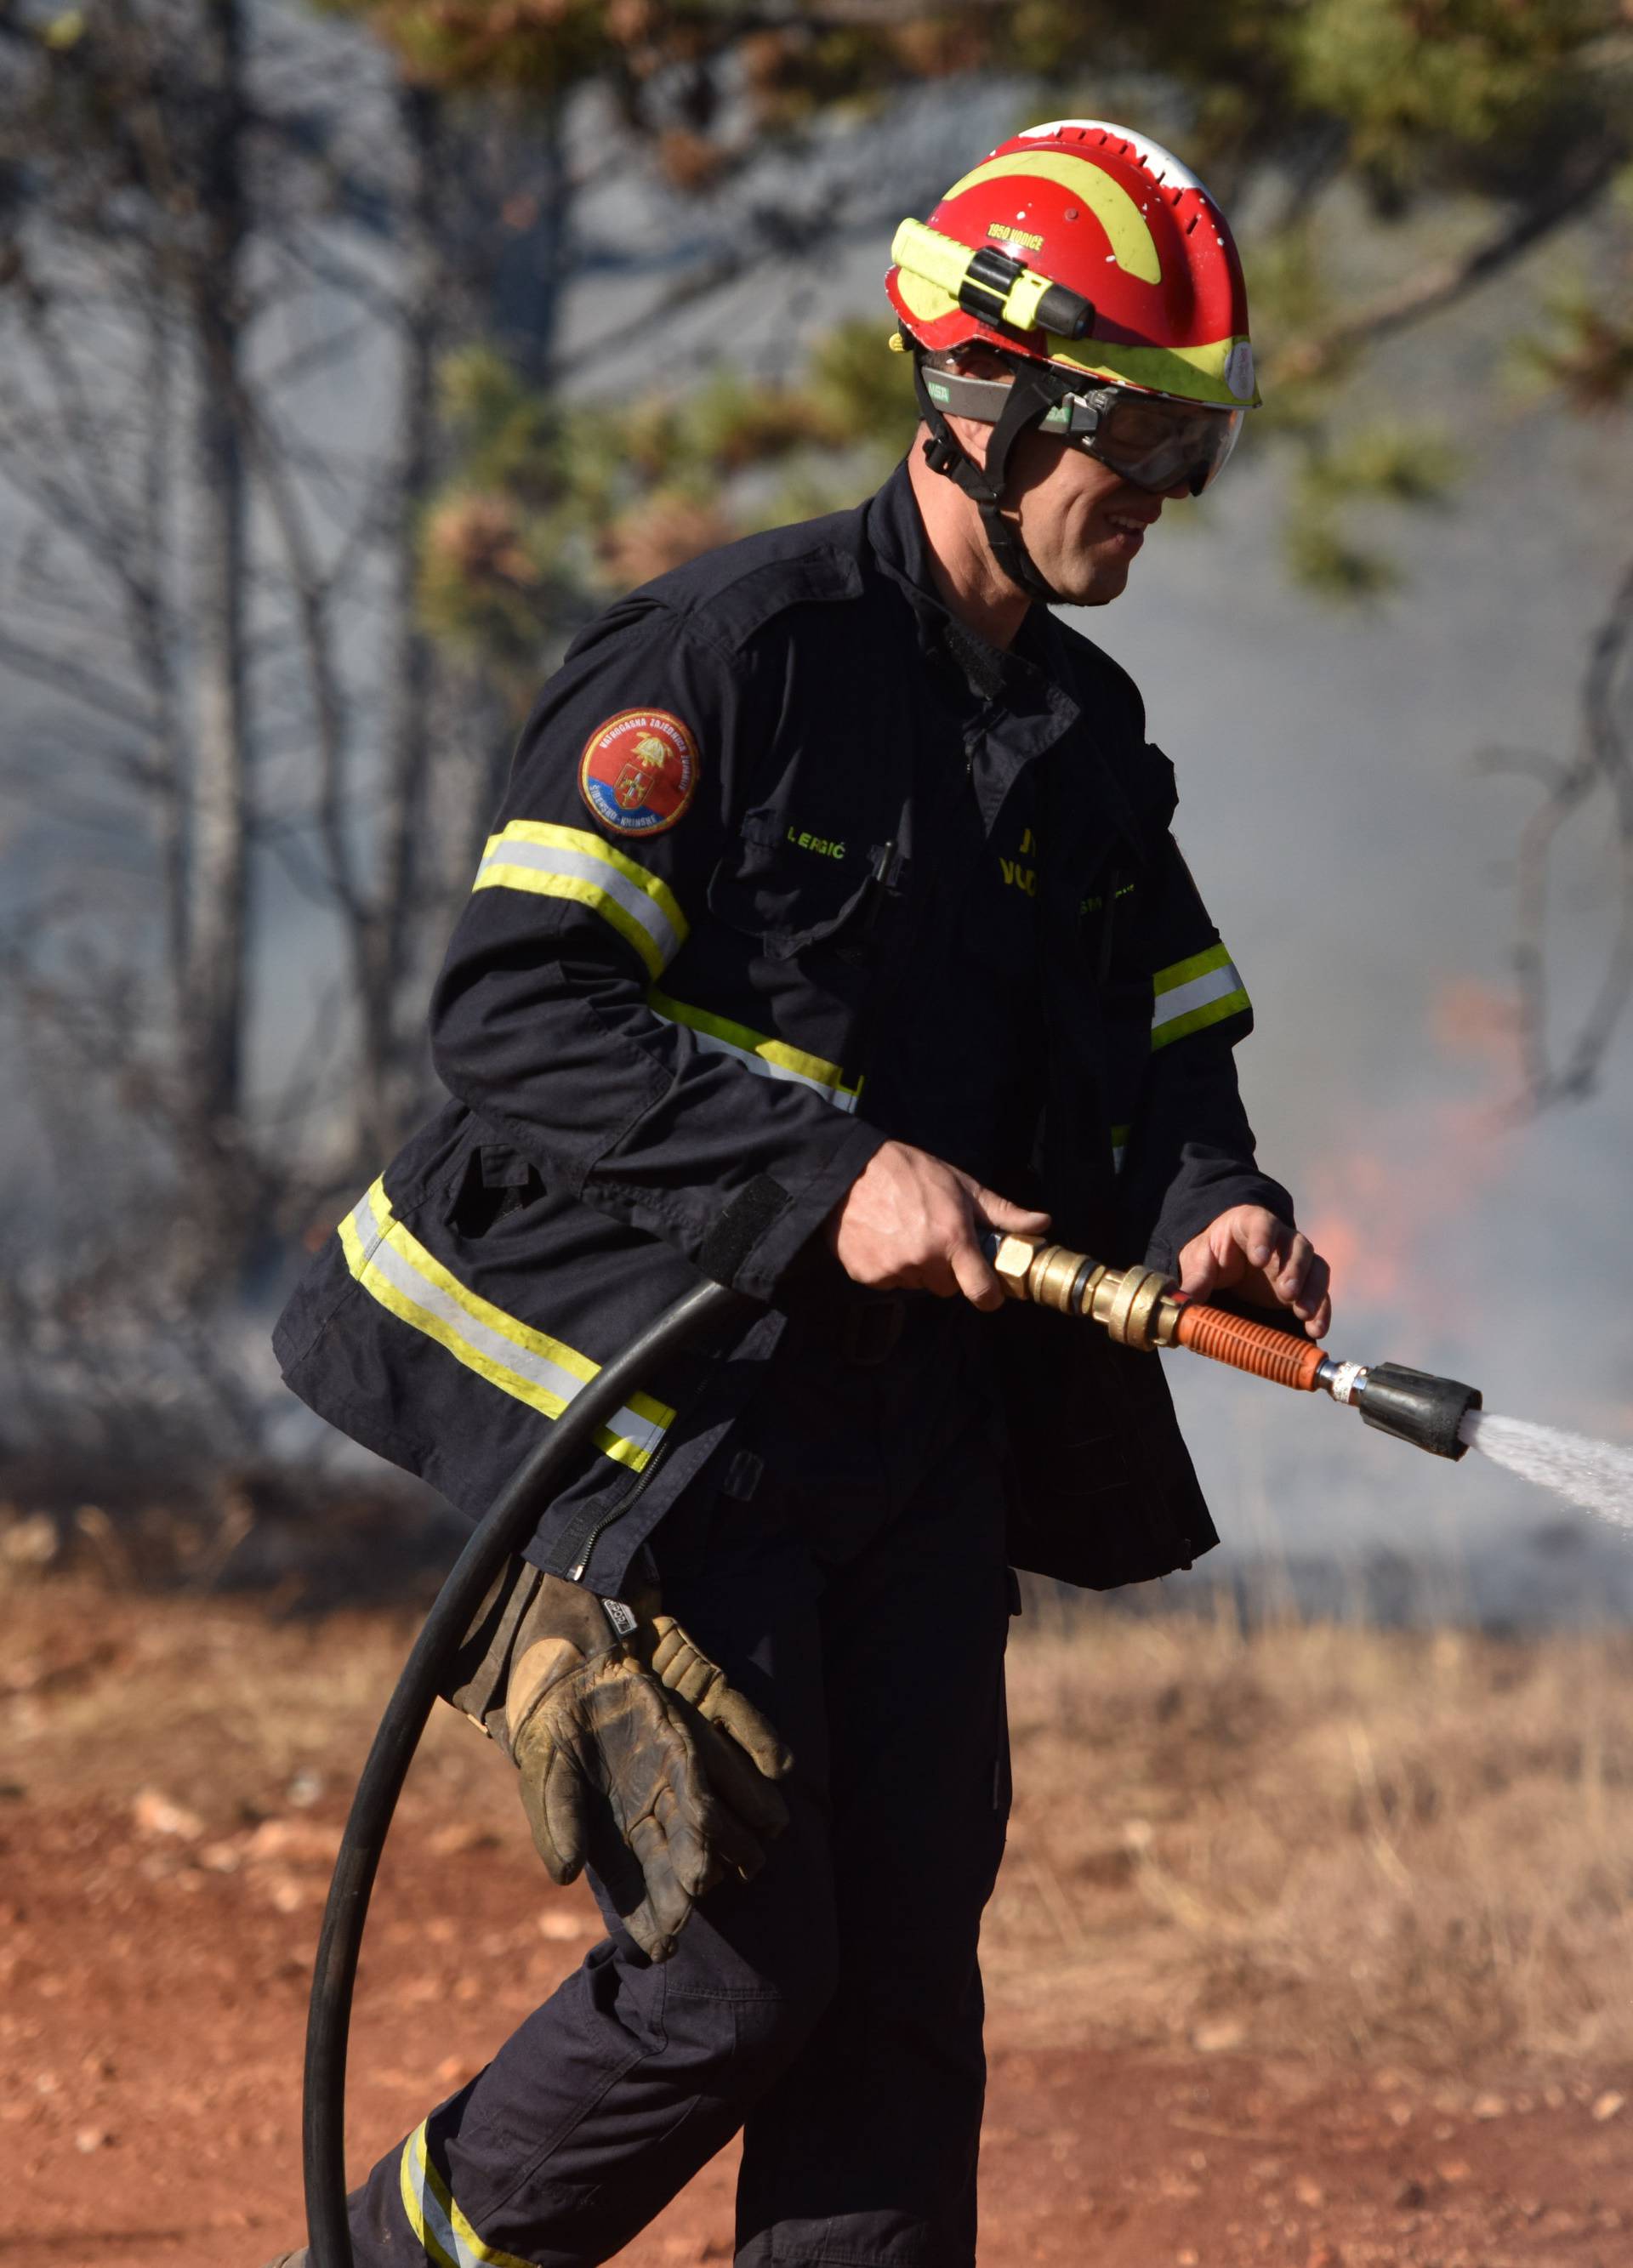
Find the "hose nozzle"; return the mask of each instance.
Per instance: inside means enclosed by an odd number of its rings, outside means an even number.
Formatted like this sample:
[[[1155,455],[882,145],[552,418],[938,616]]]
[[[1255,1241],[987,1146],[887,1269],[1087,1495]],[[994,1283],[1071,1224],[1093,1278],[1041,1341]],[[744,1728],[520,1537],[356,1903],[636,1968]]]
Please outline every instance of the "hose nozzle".
[[[1161,1272],[1136,1266],[1118,1270],[1038,1237],[989,1232],[982,1245],[1009,1296],[1097,1321],[1120,1344],[1145,1350],[1178,1345],[1298,1391],[1324,1390],[1337,1403],[1356,1406],[1366,1425],[1453,1462],[1467,1452],[1459,1427],[1470,1410],[1482,1407],[1481,1392],[1465,1383],[1388,1363],[1369,1366],[1334,1359],[1305,1337],[1186,1297]]]
[[[1429,1454],[1455,1461],[1465,1455],[1468,1445],[1460,1439],[1460,1426],[1469,1410],[1482,1408],[1482,1393],[1463,1382],[1388,1362],[1368,1366],[1327,1363],[1333,1379],[1320,1379],[1334,1399],[1357,1407],[1363,1424],[1420,1447]]]

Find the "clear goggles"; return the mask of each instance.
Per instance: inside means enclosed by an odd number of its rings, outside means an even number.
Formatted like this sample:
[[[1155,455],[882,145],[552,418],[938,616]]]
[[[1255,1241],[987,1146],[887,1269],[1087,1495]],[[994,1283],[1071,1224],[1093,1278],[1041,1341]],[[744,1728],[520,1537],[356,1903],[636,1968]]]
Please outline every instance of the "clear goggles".
[[[1069,393],[1040,422],[1039,430],[1068,439],[1134,485],[1162,494],[1184,486],[1195,497],[1209,487],[1229,460],[1241,431],[1245,410],[1192,403],[1107,384]]]
[[[1211,484],[1230,458],[1243,426],[1245,409],[1203,405],[1104,382],[1065,392],[1040,421],[1038,430],[1081,448],[1130,483],[1159,494],[1184,486],[1197,496]],[[924,372],[927,392],[943,410],[992,423],[1001,416],[1009,390],[1008,383],[932,369]]]

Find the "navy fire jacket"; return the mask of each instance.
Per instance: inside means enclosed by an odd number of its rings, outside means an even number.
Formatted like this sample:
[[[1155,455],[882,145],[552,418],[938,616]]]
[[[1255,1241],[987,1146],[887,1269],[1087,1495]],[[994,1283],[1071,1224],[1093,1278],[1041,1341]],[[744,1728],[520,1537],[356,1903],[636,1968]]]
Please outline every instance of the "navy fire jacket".
[[[1006,655],[954,622],[935,598],[924,534],[905,466],[866,506],[722,548],[624,599],[580,637],[536,704],[432,1002],[433,1061],[451,1098],[358,1200],[294,1292],[275,1336],[286,1381],[321,1416],[477,1514],[580,1385],[705,1271],[769,1304],[735,1342],[682,1359],[621,1410],[542,1523],[527,1556],[612,1595],[666,1506],[728,1435],[776,1344],[828,1215],[883,1139],[911,1138],[1053,1215],[1054,1237],[1111,1261],[1171,1268],[1181,1245],[1229,1205],[1252,1201],[1292,1219],[1288,1193],[1258,1171],[1231,1052],[1252,1026],[1248,999],[1171,838],[1173,768],[1146,739],[1140,696],[1116,664],[1039,607]],[[1114,1347],[1095,1328],[1019,1307],[984,1319],[1008,1423],[1016,1564],[1097,1587],[1162,1575],[1216,1542],[1169,1403],[1160,1358]]]

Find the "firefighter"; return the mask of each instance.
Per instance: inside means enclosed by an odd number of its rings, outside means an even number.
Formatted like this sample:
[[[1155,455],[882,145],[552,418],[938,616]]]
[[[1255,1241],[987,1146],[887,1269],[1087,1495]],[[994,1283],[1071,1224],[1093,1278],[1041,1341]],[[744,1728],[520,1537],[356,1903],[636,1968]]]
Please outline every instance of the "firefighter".
[[[865,506],[725,547],[622,600],[580,637],[538,701],[435,992],[431,1037],[447,1103],[356,1203],[278,1324],[285,1378],[318,1412],[477,1514],[583,1381],[704,1272],[753,1296],[753,1321],[632,1395],[478,1616],[448,1690],[516,1764],[536,1845],[558,1881],[587,1867],[609,1934],[485,2067],[385,2157],[351,2203],[357,2261],[566,2266],[608,2260],[740,2129],[739,2264],[972,2264],[983,2073],[977,1929],[1000,1860],[1009,1793],[1001,1665],[1018,1568],[1103,1588],[1185,1568],[1216,1541],[1154,1359],[1001,1299],[980,1234],[1024,1229],[1275,1308],[1317,1338],[1329,1320],[1327,1271],[1256,1158],[1232,1064],[1252,1009],[1170,832],[1175,780],[1125,673],[1048,608],[1114,600],[1166,504],[1200,497],[1224,465],[1256,394],[1241,268],[1221,211],[1174,157],[1119,127],[1071,120],[1008,140],[897,236],[887,287],[923,417],[909,457]]]

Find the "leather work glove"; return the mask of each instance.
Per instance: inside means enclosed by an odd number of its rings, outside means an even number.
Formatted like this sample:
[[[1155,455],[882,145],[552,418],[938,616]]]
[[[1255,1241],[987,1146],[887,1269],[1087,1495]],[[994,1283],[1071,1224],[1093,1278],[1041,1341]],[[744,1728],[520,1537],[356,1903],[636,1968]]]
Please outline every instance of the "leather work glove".
[[[669,1616],[657,1612],[655,1595],[605,1604],[579,1585],[528,1568],[521,1573],[531,1599],[509,1628],[502,1706],[484,1712],[485,1723],[517,1765],[534,1842],[553,1881],[566,1885],[589,1863],[606,1887],[630,1934],[654,1962],[669,1958],[694,1903],[729,1871],[750,1879],[788,1818],[778,1783],[793,1762],[765,1719]]]

